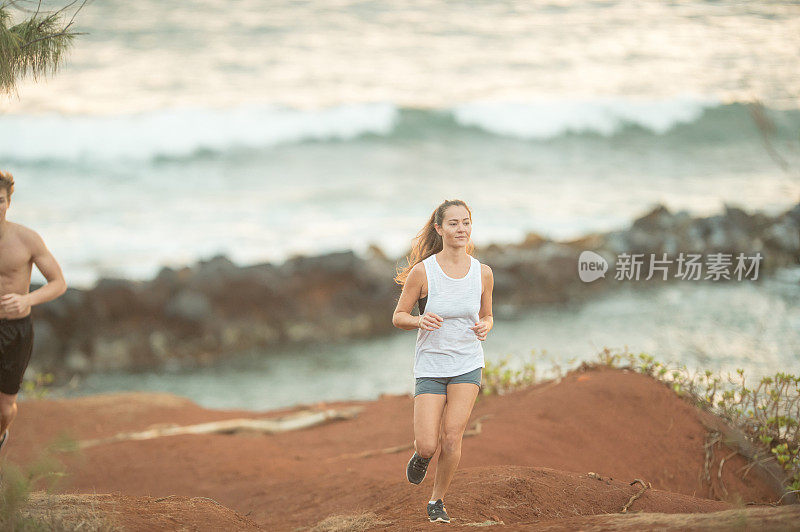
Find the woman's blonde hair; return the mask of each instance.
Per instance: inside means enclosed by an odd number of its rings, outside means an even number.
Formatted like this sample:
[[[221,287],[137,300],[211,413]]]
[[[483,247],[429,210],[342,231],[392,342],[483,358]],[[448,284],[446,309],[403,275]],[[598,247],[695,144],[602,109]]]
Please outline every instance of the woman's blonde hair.
[[[443,249],[443,243],[442,238],[435,229],[435,225],[441,226],[445,212],[450,206],[462,206],[467,209],[471,222],[471,211],[464,201],[455,199],[457,200],[446,200],[439,205],[433,212],[427,222],[415,237],[410,254],[406,257],[407,263],[405,267],[398,267],[394,281],[398,284],[403,285],[407,279],[408,275],[415,265],[420,262]],[[471,238],[466,247],[466,252],[471,255],[474,250],[474,245]]]

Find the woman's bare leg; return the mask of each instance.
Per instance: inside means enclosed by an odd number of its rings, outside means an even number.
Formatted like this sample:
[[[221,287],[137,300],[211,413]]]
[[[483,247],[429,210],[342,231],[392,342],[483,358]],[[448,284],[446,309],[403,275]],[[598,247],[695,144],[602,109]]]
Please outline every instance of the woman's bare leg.
[[[437,463],[435,479],[431,500],[443,499],[460,461],[462,437],[480,388],[474,383],[455,383],[447,385],[447,394],[440,436],[441,448]]]
[[[438,446],[440,435],[440,427],[447,395],[425,393],[417,395],[414,399],[414,431],[415,439],[414,444],[416,452],[421,456],[425,458],[431,458],[435,453]]]

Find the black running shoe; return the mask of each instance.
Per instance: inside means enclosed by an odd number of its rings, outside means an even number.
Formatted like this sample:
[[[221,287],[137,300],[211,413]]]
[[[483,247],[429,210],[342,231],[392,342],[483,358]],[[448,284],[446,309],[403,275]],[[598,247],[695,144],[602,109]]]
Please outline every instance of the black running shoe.
[[[427,507],[427,511],[429,518],[430,522],[437,522],[437,521],[449,523],[450,519],[445,510],[442,499],[438,499],[433,503],[428,503]]]
[[[409,461],[407,467],[407,478],[409,482],[416,484],[420,484],[425,477],[428,465],[432,457],[426,458],[422,457],[415,452]]]
[[[7,428],[6,430],[3,434],[2,439],[0,439],[0,450],[2,450],[2,448],[7,441],[8,439],[9,434],[9,430]]]

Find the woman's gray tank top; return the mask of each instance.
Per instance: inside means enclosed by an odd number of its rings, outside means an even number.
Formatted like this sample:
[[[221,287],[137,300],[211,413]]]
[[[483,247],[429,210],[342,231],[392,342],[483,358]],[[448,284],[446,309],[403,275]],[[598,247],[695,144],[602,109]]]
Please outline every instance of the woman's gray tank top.
[[[424,312],[433,312],[443,318],[441,327],[432,331],[418,330],[415,353],[414,377],[447,377],[459,375],[484,366],[484,354],[481,342],[470,328],[478,322],[481,302],[482,284],[481,265],[477,259],[470,256],[471,266],[466,276],[462,278],[452,278],[446,275],[436,259],[435,254],[423,260],[427,278],[428,294]]]

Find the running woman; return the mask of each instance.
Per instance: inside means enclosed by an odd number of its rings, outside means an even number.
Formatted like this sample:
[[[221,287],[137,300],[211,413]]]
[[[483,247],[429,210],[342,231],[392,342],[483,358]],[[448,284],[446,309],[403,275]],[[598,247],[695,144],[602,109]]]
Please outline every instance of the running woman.
[[[30,315],[32,306],[55,299],[66,291],[66,284],[60,267],[38,234],[25,226],[8,221],[6,217],[14,187],[14,180],[10,173],[0,171],[0,450],[8,443],[9,428],[18,411],[16,400],[31,355],[33,343],[33,328]],[[45,285],[29,293],[33,263],[47,280]]]
[[[432,495],[427,507],[429,521],[450,522],[442,501],[460,461],[463,433],[480,389],[484,356],[481,343],[493,327],[492,306],[493,275],[489,266],[482,264],[470,254],[475,250],[471,240],[471,211],[462,200],[447,200],[438,206],[415,240],[405,268],[400,268],[394,281],[403,286],[393,317],[394,326],[407,330],[418,329],[415,352],[414,375],[416,381],[414,399],[414,453],[407,465],[406,476],[411,483],[418,484],[424,479],[428,465],[438,448],[439,452]],[[411,314],[415,303],[419,306],[419,317]]]

